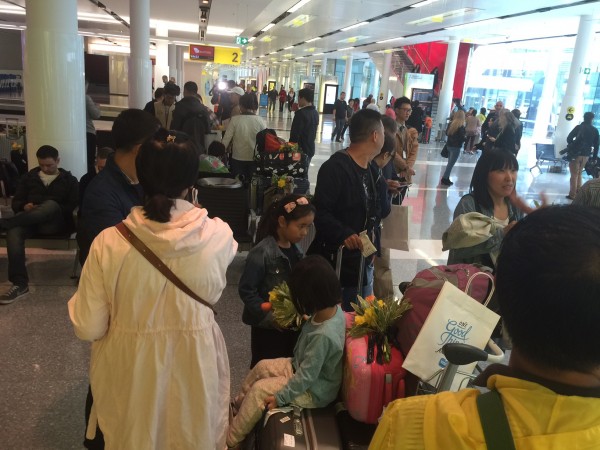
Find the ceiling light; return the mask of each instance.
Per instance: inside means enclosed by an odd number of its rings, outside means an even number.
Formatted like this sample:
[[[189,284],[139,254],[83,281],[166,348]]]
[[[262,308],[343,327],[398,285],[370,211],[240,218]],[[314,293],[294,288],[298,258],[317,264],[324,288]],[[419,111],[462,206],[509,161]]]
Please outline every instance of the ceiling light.
[[[346,47],[348,48],[344,48],[337,50],[340,51],[345,51],[350,50],[355,48],[353,47]]]
[[[398,40],[403,39],[405,38],[403,37],[395,37],[397,38],[392,38],[376,42],[377,44],[381,44]]]
[[[251,36],[248,40],[248,42],[253,42],[256,38],[254,35],[252,38]]]
[[[294,46],[293,45],[291,46],[284,47],[284,50],[292,49]]]
[[[288,10],[287,12],[292,13],[296,11],[311,1],[312,0],[301,0]]]
[[[297,59],[303,59],[306,57],[302,56],[298,56],[298,57],[295,58]]]
[[[320,37],[317,37],[310,39],[304,42],[307,43],[308,43],[316,41],[322,38]]]
[[[284,25],[285,27],[298,28],[304,25],[312,20],[312,19],[317,16],[312,16],[304,14],[302,14],[295,17],[291,20],[285,23]]]
[[[265,32],[269,30],[276,25],[273,23],[269,23],[268,25],[264,27],[264,28],[260,31]]]
[[[412,8],[417,8],[421,7],[434,3],[439,0],[424,0],[422,1],[409,6]]]
[[[269,35],[266,35],[259,39],[262,42],[270,42],[275,38]]]
[[[325,54],[322,52],[319,53],[316,53],[312,56],[317,56]]]
[[[366,25],[370,22],[366,22],[360,22],[355,24],[341,29],[341,31],[346,31],[365,25]]]

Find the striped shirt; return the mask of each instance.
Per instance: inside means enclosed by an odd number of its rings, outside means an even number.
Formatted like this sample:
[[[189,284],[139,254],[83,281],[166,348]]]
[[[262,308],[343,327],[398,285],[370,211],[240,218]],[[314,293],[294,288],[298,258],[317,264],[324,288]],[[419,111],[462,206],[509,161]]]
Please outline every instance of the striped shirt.
[[[600,178],[599,178],[588,181],[580,188],[573,202],[573,204],[585,206],[591,206],[600,207]]]

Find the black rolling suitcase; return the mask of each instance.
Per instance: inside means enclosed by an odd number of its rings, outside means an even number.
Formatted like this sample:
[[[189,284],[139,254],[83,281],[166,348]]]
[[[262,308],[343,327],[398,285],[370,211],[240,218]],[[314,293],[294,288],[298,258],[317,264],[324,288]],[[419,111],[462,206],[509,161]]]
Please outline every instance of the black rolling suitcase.
[[[258,425],[256,432],[256,450],[287,450],[291,448],[298,450],[342,450],[342,445],[336,421],[334,406],[329,406],[325,408],[309,409],[293,408],[287,412],[280,412],[276,410],[267,413]]]

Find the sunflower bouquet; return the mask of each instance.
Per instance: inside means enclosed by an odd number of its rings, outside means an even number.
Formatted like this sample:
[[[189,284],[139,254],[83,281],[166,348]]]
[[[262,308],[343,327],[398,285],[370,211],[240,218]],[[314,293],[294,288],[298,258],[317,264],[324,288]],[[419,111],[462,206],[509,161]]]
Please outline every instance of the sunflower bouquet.
[[[291,294],[286,281],[272,288],[274,289],[269,292],[269,301],[262,304],[261,308],[265,311],[272,311],[273,318],[275,322],[279,327],[292,330],[298,330],[300,329],[305,318],[299,314],[291,298]]]
[[[379,363],[389,363],[391,359],[391,346],[395,341],[395,336],[396,332],[394,324],[405,312],[412,308],[410,302],[406,300],[399,301],[393,298],[377,299],[373,296],[364,299],[358,295],[358,303],[350,303],[356,314],[353,324],[348,332],[349,336],[356,338],[367,336],[373,339],[378,348],[377,358]]]

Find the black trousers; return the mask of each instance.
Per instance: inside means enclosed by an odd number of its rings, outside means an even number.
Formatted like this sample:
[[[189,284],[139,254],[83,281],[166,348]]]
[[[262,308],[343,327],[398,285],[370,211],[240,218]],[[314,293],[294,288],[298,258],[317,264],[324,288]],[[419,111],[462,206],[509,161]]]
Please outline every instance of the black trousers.
[[[86,432],[84,432],[84,447],[90,450],[104,450],[105,444],[103,434],[97,425],[95,438],[92,440],[86,438],[85,436]],[[85,429],[87,432],[87,428],[91,411],[93,400],[91,389],[89,385],[86,399],[85,412]]]
[[[86,133],[87,153],[87,167],[88,173],[94,171],[95,162],[96,154],[96,147],[97,143],[96,138],[96,134],[90,133]]]
[[[293,331],[287,330],[283,331],[261,328],[253,326],[251,329],[251,352],[252,356],[250,368],[253,368],[261,359],[271,359],[287,357],[292,357],[295,345],[301,331]]]

